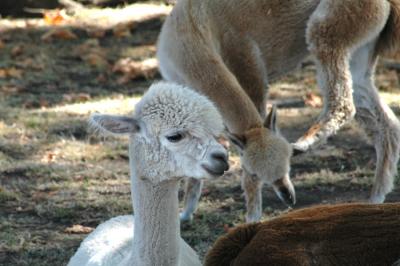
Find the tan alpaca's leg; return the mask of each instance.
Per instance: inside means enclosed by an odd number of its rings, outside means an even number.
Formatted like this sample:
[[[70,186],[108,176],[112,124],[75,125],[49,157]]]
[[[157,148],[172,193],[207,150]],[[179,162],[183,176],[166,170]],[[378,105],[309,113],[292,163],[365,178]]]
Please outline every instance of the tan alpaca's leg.
[[[307,133],[300,138],[294,145],[295,149],[304,151],[319,144],[324,141],[338,130],[347,122],[352,119],[355,113],[355,107],[353,103],[352,82],[349,63],[351,53],[355,49],[369,42],[377,37],[385,25],[389,12],[389,7],[387,2],[378,0],[364,1],[338,1],[322,0],[308,22],[307,33],[307,41],[309,45],[310,52],[314,55],[316,61],[318,72],[318,81],[324,97],[324,109],[317,123],[310,127]]]
[[[246,222],[253,222],[260,221],[262,216],[262,198],[261,191],[263,183],[258,177],[249,175],[244,169],[241,180],[242,182],[242,189],[244,190],[245,196],[247,213],[246,214]]]
[[[374,42],[359,49],[354,55],[351,62],[351,70],[354,81],[354,99],[357,110],[355,118],[368,134],[374,144],[376,152],[376,161],[375,180],[370,197],[370,202],[375,203],[382,203],[385,199],[386,194],[392,190],[395,176],[397,172],[397,164],[399,159],[400,145],[400,123],[388,105],[380,100],[377,89],[374,84],[373,77],[376,62],[376,58],[373,55]]]
[[[199,199],[201,194],[201,190],[203,185],[203,181],[198,179],[192,178],[188,178],[185,182],[184,208],[180,215],[181,222],[182,221],[188,221],[192,220],[193,216],[193,214],[196,210],[198,206]]]

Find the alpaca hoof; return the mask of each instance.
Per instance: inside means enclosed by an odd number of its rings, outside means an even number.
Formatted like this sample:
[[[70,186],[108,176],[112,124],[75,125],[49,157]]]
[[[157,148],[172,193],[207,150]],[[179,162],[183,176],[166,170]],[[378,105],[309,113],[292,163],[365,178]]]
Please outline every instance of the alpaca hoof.
[[[369,203],[374,204],[380,204],[384,202],[385,200],[385,196],[381,195],[373,195],[375,196],[371,196],[368,201]]]
[[[317,148],[315,147],[319,146],[325,142],[327,137],[330,135],[324,130],[323,129],[323,124],[319,123],[317,123],[309,128],[309,130],[301,137],[294,143],[292,145],[293,149],[296,150],[305,152],[306,151],[312,148]]]
[[[180,216],[180,221],[183,222],[191,222],[193,219],[193,215],[191,214],[186,214],[188,213],[181,212],[179,216]]]
[[[261,220],[262,216],[262,214],[246,214],[246,223],[260,222],[259,221]]]
[[[293,152],[294,155],[297,155],[305,152],[310,149],[313,143],[314,142],[310,139],[299,139],[298,141],[292,144]]]

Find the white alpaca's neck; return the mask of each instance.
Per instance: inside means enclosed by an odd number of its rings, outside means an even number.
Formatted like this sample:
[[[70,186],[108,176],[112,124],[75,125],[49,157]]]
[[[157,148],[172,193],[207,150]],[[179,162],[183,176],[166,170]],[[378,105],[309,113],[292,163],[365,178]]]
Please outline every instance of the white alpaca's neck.
[[[179,185],[178,180],[172,180],[164,181],[158,184],[153,184],[149,181],[140,179],[140,175],[134,176],[139,173],[132,172],[131,185],[132,183],[132,197],[135,217],[134,230],[133,250],[132,255],[133,261],[133,265],[148,266],[158,265],[161,266],[178,266],[179,260],[180,223],[178,216],[178,191]]]

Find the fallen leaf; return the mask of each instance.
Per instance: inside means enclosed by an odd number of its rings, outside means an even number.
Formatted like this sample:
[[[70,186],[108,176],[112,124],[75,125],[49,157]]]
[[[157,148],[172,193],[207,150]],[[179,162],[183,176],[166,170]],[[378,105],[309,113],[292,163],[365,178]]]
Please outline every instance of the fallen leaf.
[[[76,224],[71,227],[67,227],[64,231],[65,233],[72,234],[87,234],[93,231],[94,229],[95,228],[79,225]]]
[[[158,62],[156,58],[151,58],[141,61],[136,61],[129,58],[125,58],[120,60],[115,64],[113,68],[113,72],[123,73],[124,74],[118,81],[118,83],[123,84],[131,80],[135,79],[139,77],[143,77],[147,79],[152,78],[157,74],[158,70]]]
[[[96,38],[101,38],[105,36],[106,32],[105,30],[99,29],[87,28],[89,29],[86,29],[87,34],[89,37]]]
[[[51,185],[44,183],[42,183],[37,186],[35,191],[33,193],[32,198],[35,199],[47,199],[57,194],[58,192],[58,188],[52,187]]]
[[[7,94],[15,94],[19,93],[22,89],[20,87],[9,85],[11,86],[2,86],[0,89],[1,92]]]
[[[0,68],[0,78],[22,78],[22,70],[20,70],[14,67],[10,67],[12,68]]]
[[[66,102],[75,102],[79,101],[82,102],[90,100],[91,98],[90,94],[86,93],[71,93],[69,94],[63,94],[63,100]]]
[[[316,108],[319,108],[323,106],[323,101],[321,97],[311,92],[308,92],[304,98],[304,101],[305,105]]]
[[[18,56],[22,54],[24,49],[23,45],[16,45],[16,46],[12,48],[11,53],[12,56],[14,57]]]
[[[87,101],[91,99],[91,98],[90,94],[86,93],[78,93],[77,98],[79,101]]]
[[[54,10],[48,10],[44,11],[43,16],[43,18],[46,24],[51,25],[59,25],[65,22],[68,18],[64,10],[61,10],[58,9]]]
[[[26,20],[25,23],[25,28],[30,29],[36,28],[42,26],[43,26],[43,22],[39,20],[33,19],[35,20]]]
[[[22,76],[22,70],[20,70],[15,68],[12,68],[8,69],[8,75],[11,77],[17,78],[21,78]]]
[[[54,39],[59,39],[68,40],[77,39],[77,37],[71,30],[67,29],[59,28],[55,28],[57,29],[52,29],[47,32],[41,36],[41,40],[46,41],[50,41]]]
[[[97,39],[92,38],[87,40],[82,44],[77,46],[73,51],[74,54],[78,56],[79,56],[86,53],[93,52],[93,50],[97,50],[96,51],[101,48],[99,42],[99,40]]]
[[[19,67],[24,68],[28,68],[36,70],[42,70],[45,68],[43,64],[44,63],[37,62],[37,61],[32,59],[32,58],[22,58],[16,62],[14,63]]]
[[[90,53],[83,56],[82,55],[82,59],[91,66],[93,67],[100,68],[104,68],[108,66],[108,63],[106,59],[101,55],[97,53]]]
[[[48,161],[51,162],[55,161],[55,160],[57,156],[55,153],[48,153],[47,156]]]
[[[106,59],[106,50],[100,47],[98,39],[89,39],[82,44],[78,46],[73,50],[73,54],[79,57],[88,64],[93,67],[102,68],[108,67],[109,65],[108,61]]]
[[[48,163],[55,162],[58,157],[58,152],[55,152],[51,151],[43,155],[42,159],[41,157],[41,162]]]
[[[84,56],[90,53],[96,53],[100,54],[104,52],[103,51],[100,46],[99,43],[98,39],[89,39],[82,44],[75,47],[72,52],[74,55],[80,57],[82,60]]]
[[[41,108],[42,107],[43,108],[44,107],[48,107],[49,106],[49,102],[45,99],[41,98],[39,102]]]
[[[133,26],[136,24],[130,23],[119,23],[121,24],[117,24],[113,29],[113,34],[115,37],[119,37],[119,38],[123,37],[127,37],[131,36],[131,29],[135,27]]]
[[[4,69],[0,69],[0,78],[4,78],[8,77],[7,73],[9,73]]]
[[[74,177],[73,175],[73,180],[77,181],[81,181],[84,180],[84,176],[82,175],[75,175]]]

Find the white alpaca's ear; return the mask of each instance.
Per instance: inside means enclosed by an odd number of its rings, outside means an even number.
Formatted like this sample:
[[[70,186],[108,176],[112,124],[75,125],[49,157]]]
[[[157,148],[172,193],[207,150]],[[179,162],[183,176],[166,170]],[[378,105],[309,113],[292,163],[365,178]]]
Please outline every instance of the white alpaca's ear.
[[[132,117],[126,116],[109,115],[97,114],[92,114],[89,120],[90,127],[97,131],[101,133],[124,134],[130,134],[139,132],[141,129],[140,124],[138,120]]]
[[[276,133],[277,131],[278,133],[277,120],[277,108],[275,104],[274,104],[271,109],[264,122],[264,127],[267,128]]]

